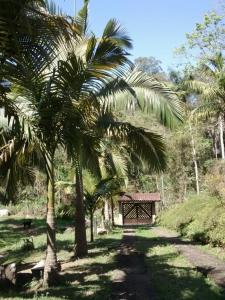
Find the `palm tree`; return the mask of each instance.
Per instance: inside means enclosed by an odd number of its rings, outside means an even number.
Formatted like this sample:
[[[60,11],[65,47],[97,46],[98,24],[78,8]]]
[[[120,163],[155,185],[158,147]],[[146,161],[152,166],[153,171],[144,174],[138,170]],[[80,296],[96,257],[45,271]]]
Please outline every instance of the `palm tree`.
[[[35,44],[29,44],[30,39],[25,39],[25,43],[21,42],[19,57],[12,57],[11,60],[2,60],[1,69],[1,76],[11,82],[11,91],[3,91],[1,99],[1,104],[4,108],[6,114],[12,117],[12,126],[23,132],[26,132],[33,137],[40,147],[45,162],[45,166],[48,182],[47,221],[47,249],[44,274],[44,284],[47,285],[53,284],[57,279],[58,267],[56,252],[55,227],[54,207],[55,197],[54,157],[57,146],[62,142],[61,137],[61,127],[64,114],[62,108],[68,109],[71,104],[64,101],[62,95],[58,95],[54,82],[56,75],[55,63],[57,63],[57,53],[60,41],[66,42],[66,37],[62,36],[56,43],[51,34],[47,40],[47,35],[42,32],[37,40],[39,44],[38,48]],[[51,15],[42,11],[41,14],[46,14],[48,19],[51,19]],[[53,20],[56,17],[52,16]]]
[[[79,38],[74,43],[73,49],[65,49],[64,53],[64,57],[60,64],[58,81],[57,85],[62,89],[60,93],[69,98],[77,110],[81,112],[81,117],[73,113],[75,118],[73,121],[69,115],[67,116],[68,126],[65,130],[64,140],[69,153],[73,158],[75,167],[76,187],[76,196],[75,237],[76,243],[75,256],[82,256],[87,254],[87,248],[85,228],[85,220],[83,200],[82,169],[82,159],[85,141],[92,126],[102,109],[109,106],[121,97],[127,97],[130,104],[149,110],[154,110],[164,124],[172,126],[175,120],[182,120],[182,111],[181,106],[176,96],[165,84],[161,83],[152,77],[136,70],[132,71],[132,65],[128,58],[127,50],[131,47],[130,39],[125,33],[115,20],[110,20],[104,30],[101,38],[97,38],[88,32],[88,0],[73,23],[77,25],[79,32]],[[122,128],[128,131],[127,125]],[[122,126],[118,125],[117,131]]]
[[[105,178],[109,177],[116,178],[121,187],[123,186],[127,187],[128,177],[128,169],[131,161],[129,149],[127,149],[126,145],[120,141],[116,141],[109,137],[101,139],[100,150],[99,164],[100,168],[102,177]],[[114,223],[114,216],[113,212],[114,205],[113,200],[113,196],[111,193],[110,197],[106,197],[104,200],[104,226],[109,225],[111,221],[112,227]],[[109,215],[110,217],[109,208],[111,204],[111,219],[110,221]]]
[[[193,112],[200,118],[215,117],[218,122],[218,126],[220,135],[220,139],[221,155],[222,159],[225,159],[224,142],[223,132],[224,132],[225,101],[225,69],[224,58],[222,53],[217,53],[213,58],[209,59],[203,64],[200,67],[198,73],[199,75],[197,79],[195,78],[186,82],[187,87],[200,95],[200,105]]]
[[[70,43],[65,43],[66,37],[61,38],[61,43],[51,44],[51,47],[46,47],[48,60],[45,52],[37,48],[36,52],[28,51],[30,47],[25,47],[26,51],[14,64],[5,60],[1,70],[1,76],[13,83],[11,96],[17,94],[18,98],[5,101],[5,93],[2,97],[2,104],[14,116],[14,120],[19,120],[22,127],[32,134],[39,143],[44,158],[48,180],[47,241],[47,253],[44,274],[44,282],[50,284],[54,282],[57,276],[57,263],[55,237],[54,203],[55,191],[54,162],[55,150],[59,144],[65,144],[75,162],[76,186],[76,229],[77,255],[84,255],[87,251],[86,242],[84,208],[83,201],[82,159],[89,136],[94,143],[96,139],[95,131],[91,130],[98,119],[99,113],[107,104],[112,102],[112,97],[118,97],[122,94],[130,95],[129,102],[149,109],[153,107],[164,123],[172,125],[174,119],[181,119],[181,109],[176,97],[165,85],[160,83],[152,77],[136,71],[130,73],[131,64],[128,59],[126,49],[130,47],[130,40],[113,19],[108,23],[100,39],[92,35],[88,39],[85,34],[87,26],[87,4],[77,20],[72,23],[70,29],[75,33],[71,38]],[[138,152],[134,139],[147,145],[146,149],[142,149],[141,154],[147,159],[148,155],[147,148],[155,160],[151,164],[159,167],[164,164],[163,155],[163,146],[159,136],[147,132],[147,139],[143,129],[138,129],[120,122],[103,122],[103,118],[98,124],[103,124],[102,131],[112,129],[115,136],[117,132],[122,132],[120,139],[128,140]],[[146,99],[143,103],[138,99]],[[48,41],[44,34],[43,39]]]
[[[62,106],[62,102],[52,91],[52,75],[49,77],[43,77],[41,72],[35,72],[35,76],[33,67],[30,69],[25,62],[23,66],[21,63],[20,78],[13,77],[14,84],[12,91],[12,96],[14,96],[14,88],[17,95],[16,101],[18,108],[17,112],[18,116],[22,116],[20,123],[23,126],[28,128],[23,128],[23,132],[25,131],[29,132],[37,142],[39,146],[45,163],[45,167],[48,181],[47,220],[47,250],[44,274],[44,284],[52,284],[56,281],[58,268],[57,263],[55,237],[54,203],[55,193],[54,159],[55,151],[60,141],[60,133],[59,122],[60,116],[57,112],[59,107]],[[16,75],[16,69],[14,74]]]
[[[88,213],[90,217],[90,223],[91,235],[90,239],[92,243],[94,239],[94,233],[93,228],[94,224],[93,222],[94,214],[97,208],[100,204],[101,200],[104,201],[103,199],[106,197],[110,197],[111,194],[117,192],[120,185],[119,179],[110,177],[103,179],[98,180],[94,175],[89,172],[86,171],[84,174],[84,188],[85,206],[86,210]]]

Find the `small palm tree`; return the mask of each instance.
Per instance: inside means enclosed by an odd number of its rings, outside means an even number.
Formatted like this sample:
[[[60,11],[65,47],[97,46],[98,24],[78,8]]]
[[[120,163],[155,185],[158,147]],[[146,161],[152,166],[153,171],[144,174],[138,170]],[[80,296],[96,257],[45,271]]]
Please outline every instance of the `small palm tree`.
[[[84,174],[84,188],[85,206],[86,210],[88,213],[90,217],[90,221],[91,237],[90,239],[92,243],[94,239],[94,230],[93,232],[94,224],[93,222],[94,218],[94,214],[100,203],[102,200],[103,202],[105,197],[109,197],[114,193],[118,191],[120,184],[119,180],[116,178],[107,178],[98,180],[94,175],[89,172],[86,171]]]

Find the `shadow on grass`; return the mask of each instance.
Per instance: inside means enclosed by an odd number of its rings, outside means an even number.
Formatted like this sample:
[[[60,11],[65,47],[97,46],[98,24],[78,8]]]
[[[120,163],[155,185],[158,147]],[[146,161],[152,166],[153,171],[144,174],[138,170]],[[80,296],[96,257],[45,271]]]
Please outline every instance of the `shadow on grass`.
[[[0,299],[15,299],[31,299],[44,296],[43,299],[91,299],[96,300],[113,299],[112,283],[111,281],[110,272],[114,271],[119,265],[112,256],[108,261],[107,257],[110,253],[114,253],[119,248],[120,240],[111,237],[99,239],[94,242],[89,244],[89,255],[77,264],[69,261],[66,262],[67,266],[63,269],[59,286],[37,292],[39,293],[21,290],[15,291],[0,292]],[[214,287],[208,282],[204,276],[199,273],[193,268],[178,260],[180,256],[177,251],[160,251],[173,243],[170,238],[160,238],[151,236],[151,235],[144,237],[139,234],[139,229],[137,229],[137,236],[135,240],[135,245],[138,251],[145,255],[145,259],[148,269],[146,276],[149,276],[149,280],[155,291],[155,296],[154,300],[200,300],[204,299],[211,300],[220,300],[225,299],[225,293]],[[57,240],[58,250],[67,250],[73,248],[73,239]],[[26,256],[26,253],[19,252],[17,255]],[[45,247],[41,246],[38,250],[45,251]],[[151,230],[148,226],[145,230]],[[159,249],[158,254],[155,249]]]
[[[49,298],[54,299],[107,299],[111,291],[111,284],[109,272],[115,270],[115,263],[112,256],[108,260],[109,252],[118,248],[120,241],[118,238],[109,237],[98,239],[94,243],[89,243],[89,255],[82,260],[74,262],[75,261],[70,260],[62,262],[66,266],[61,273],[60,284],[56,287],[38,291],[38,293],[30,291],[30,287],[38,283],[30,281],[32,280],[28,274],[22,275],[27,277],[26,284],[15,289],[3,291],[0,291],[0,299],[6,299],[32,299],[36,297],[47,299]],[[21,249],[12,250],[8,251],[7,257],[12,261],[20,261],[24,259],[28,256],[32,256],[33,253],[43,251],[44,256],[46,245],[40,245],[33,251],[25,252]],[[58,251],[64,250],[69,252],[73,249],[73,231],[59,236],[61,240],[57,239],[57,247]],[[4,229],[11,235],[10,239],[15,239],[19,240],[23,237],[23,233],[18,236],[18,232],[13,232],[10,228],[10,226],[20,224],[21,220],[11,220],[4,223]],[[39,224],[35,223],[38,231],[41,235],[43,225],[44,227],[44,222],[38,220]],[[33,266],[30,264],[22,264],[25,268]],[[61,222],[59,226],[64,227],[66,222]],[[71,233],[72,239],[70,236]]]
[[[168,251],[170,253],[164,253],[163,248],[177,242],[177,238],[148,237],[150,238],[138,236],[136,240],[136,246],[138,250],[146,254],[146,261],[149,271],[149,275],[151,283],[154,287],[156,294],[156,299],[159,300],[189,299],[200,300],[204,299],[211,300],[225,299],[225,294],[224,290],[209,283],[209,282],[201,273],[197,272],[195,268],[185,264],[182,257],[180,255],[176,250]],[[179,240],[179,243],[189,244],[189,242]]]
[[[30,256],[34,253],[40,251],[45,251],[46,247],[45,243],[39,246],[40,241],[34,241],[35,251],[24,251],[23,246],[23,239],[29,238],[33,238],[41,236],[46,234],[46,223],[45,219],[33,219],[31,228],[25,229],[24,230],[23,223],[24,218],[14,218],[10,217],[10,218],[0,220],[0,255],[3,254],[0,260],[0,264],[3,264],[7,262],[21,262]],[[57,242],[57,246],[58,250],[66,250],[71,251],[73,247],[72,243],[72,239],[64,239],[63,241],[59,240]],[[71,225],[73,221],[67,220],[57,220],[57,233],[63,233],[67,227]],[[47,239],[43,236],[44,241]],[[1,251],[3,248],[3,253]]]

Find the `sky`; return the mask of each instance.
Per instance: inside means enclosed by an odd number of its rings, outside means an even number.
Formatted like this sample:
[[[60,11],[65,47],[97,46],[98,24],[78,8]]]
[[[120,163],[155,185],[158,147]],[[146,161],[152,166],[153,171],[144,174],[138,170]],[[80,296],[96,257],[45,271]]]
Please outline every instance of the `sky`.
[[[101,33],[105,25],[109,19],[114,18],[119,21],[129,34],[133,41],[133,46],[131,59],[133,60],[138,57],[143,56],[153,56],[162,61],[162,65],[165,71],[170,67],[175,68],[178,63],[178,59],[174,55],[174,49],[185,42],[185,33],[191,32],[194,28],[196,23],[202,21],[205,13],[214,9],[218,9],[219,5],[219,0],[90,0],[90,15],[89,28],[98,35]],[[54,0],[57,6],[61,7],[64,12],[70,15],[74,15],[74,10],[78,11],[82,6],[83,0]]]

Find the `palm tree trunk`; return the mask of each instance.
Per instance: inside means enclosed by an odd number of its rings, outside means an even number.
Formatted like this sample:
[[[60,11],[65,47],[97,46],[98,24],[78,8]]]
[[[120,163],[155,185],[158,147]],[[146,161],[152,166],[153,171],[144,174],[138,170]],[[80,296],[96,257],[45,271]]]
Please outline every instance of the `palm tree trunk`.
[[[214,139],[214,149],[216,161],[218,159],[218,155],[217,146],[217,140],[215,136]]]
[[[93,217],[93,212],[91,209],[90,214],[90,227],[91,231],[90,240],[92,243],[94,240],[94,230],[93,226],[94,228]]]
[[[115,224],[114,217],[114,204],[112,196],[111,198],[111,218],[112,226],[116,225]]]
[[[53,285],[57,282],[58,278],[58,267],[56,249],[56,242],[55,219],[55,188],[54,165],[54,156],[53,154],[49,160],[49,158],[45,159],[47,160],[48,183],[48,188],[47,211],[47,248],[45,264],[44,270],[43,283],[44,286],[48,286]]]
[[[218,122],[219,126],[220,138],[221,154],[221,158],[224,159],[225,159],[224,143],[223,132],[223,117],[220,113]]]
[[[107,231],[110,230],[110,222],[109,207],[109,201],[107,197],[104,202],[104,218],[105,228]]]
[[[195,144],[193,135],[192,130],[191,124],[189,124],[190,132],[191,136],[191,140],[192,150],[193,159],[195,174],[196,190],[197,195],[199,195],[200,190],[199,187],[199,177],[198,168],[196,152]]]
[[[85,214],[84,203],[83,184],[82,171],[80,165],[79,159],[77,159],[76,164],[76,171],[75,169],[76,177],[76,188],[75,209],[75,246],[74,253],[75,257],[82,257],[88,254],[87,246],[86,230],[85,221]]]
[[[162,173],[161,178],[161,196],[162,200],[161,198],[162,204],[162,206],[165,207],[165,200],[164,185],[164,177]]]

